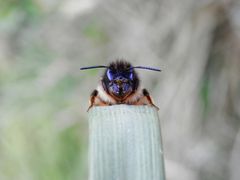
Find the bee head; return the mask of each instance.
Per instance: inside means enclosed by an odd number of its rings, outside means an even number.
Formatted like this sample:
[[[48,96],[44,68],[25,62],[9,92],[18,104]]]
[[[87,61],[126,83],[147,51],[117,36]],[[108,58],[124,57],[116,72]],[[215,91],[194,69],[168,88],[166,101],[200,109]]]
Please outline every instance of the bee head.
[[[135,72],[130,63],[122,60],[120,61],[112,62],[108,67],[104,73],[102,80],[102,83],[104,88],[107,92],[113,96],[118,99],[123,99],[132,93],[138,88],[139,84],[139,79],[136,72]]]
[[[137,74],[134,69],[139,68],[137,69],[142,69],[156,71],[160,72],[161,70],[157,68],[141,66],[134,66],[134,67],[129,63],[123,60],[118,60],[118,61],[110,63],[109,66],[102,65],[83,67],[79,69],[81,70],[85,70],[99,68],[104,68],[106,69],[103,75],[102,80],[102,85],[105,91],[116,99],[121,100],[119,101],[123,100],[138,89],[139,85],[139,79]]]

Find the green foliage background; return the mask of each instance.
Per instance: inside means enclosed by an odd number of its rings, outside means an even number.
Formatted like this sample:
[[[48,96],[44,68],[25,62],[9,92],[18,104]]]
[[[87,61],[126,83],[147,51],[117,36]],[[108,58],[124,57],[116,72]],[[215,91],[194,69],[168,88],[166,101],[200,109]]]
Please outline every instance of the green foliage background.
[[[81,81],[81,77],[66,73],[55,83],[51,87],[43,89],[38,84],[40,74],[53,62],[57,55],[40,43],[32,41],[23,48],[17,46],[16,39],[13,39],[12,50],[17,54],[17,58],[4,60],[1,64],[0,71],[0,116],[1,120],[0,131],[0,180],[25,180],[29,179],[40,180],[63,180],[86,179],[87,149],[87,125],[86,120],[81,118],[79,113],[76,110],[71,112],[74,119],[79,119],[79,121],[61,125],[61,119],[59,113],[72,108],[76,109],[80,107],[80,101],[74,102],[75,98],[71,95],[79,92],[74,92]],[[23,26],[32,26],[42,22],[45,15],[37,1],[31,0],[0,0],[0,30],[8,32],[11,34],[9,38],[17,38],[17,35]],[[64,122],[67,122],[69,117],[66,115]],[[21,16],[20,20],[14,16]]]

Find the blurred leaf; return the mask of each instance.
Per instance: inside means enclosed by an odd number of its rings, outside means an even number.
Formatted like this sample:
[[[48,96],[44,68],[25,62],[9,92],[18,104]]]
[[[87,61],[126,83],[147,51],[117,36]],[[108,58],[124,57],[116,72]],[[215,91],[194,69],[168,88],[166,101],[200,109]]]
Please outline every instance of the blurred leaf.
[[[4,18],[14,12],[19,11],[25,13],[25,14],[28,18],[32,18],[35,16],[39,15],[41,11],[41,9],[37,1],[35,0],[0,0],[0,18]]]
[[[208,80],[204,80],[201,91],[201,98],[203,103],[204,109],[204,115],[206,115],[208,111],[209,105],[209,82]]]
[[[80,131],[79,126],[73,126],[63,131],[59,136],[59,147],[58,147],[60,151],[59,152],[59,162],[58,160],[59,167],[61,172],[65,172],[63,175],[62,179],[73,179],[73,175],[74,169],[78,168],[78,167],[80,156],[82,153],[82,148],[79,142],[81,142],[82,141],[80,137]]]
[[[16,5],[16,1],[18,0],[10,0],[12,1],[8,0],[0,0],[0,18],[4,18],[14,11],[15,11],[17,7]]]

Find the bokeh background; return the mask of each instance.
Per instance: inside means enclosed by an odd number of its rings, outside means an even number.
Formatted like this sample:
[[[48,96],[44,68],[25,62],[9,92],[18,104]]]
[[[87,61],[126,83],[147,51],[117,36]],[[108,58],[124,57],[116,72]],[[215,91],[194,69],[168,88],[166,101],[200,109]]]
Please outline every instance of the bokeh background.
[[[240,21],[240,1],[234,0],[124,0],[0,0],[0,180],[86,180],[88,175],[87,157],[88,141],[87,107],[89,94],[97,85],[102,70],[79,71],[79,67],[91,65],[106,64],[117,58],[124,58],[136,65],[145,65],[163,68],[161,73],[139,70],[143,86],[149,89],[156,103],[160,108],[159,114],[161,119],[165,156],[167,180],[239,180],[240,176]]]

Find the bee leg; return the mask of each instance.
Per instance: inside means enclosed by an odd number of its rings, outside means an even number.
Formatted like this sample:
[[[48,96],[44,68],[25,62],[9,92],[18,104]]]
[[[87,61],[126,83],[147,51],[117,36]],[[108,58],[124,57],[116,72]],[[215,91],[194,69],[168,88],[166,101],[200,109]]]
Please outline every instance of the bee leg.
[[[95,100],[98,94],[98,92],[99,91],[95,90],[91,93],[90,100],[90,104],[87,110],[88,113],[89,109],[93,107],[95,102]]]
[[[151,97],[149,93],[146,89],[143,89],[142,92],[143,94],[146,98],[150,105],[154,106],[158,111],[159,109],[153,102]]]

